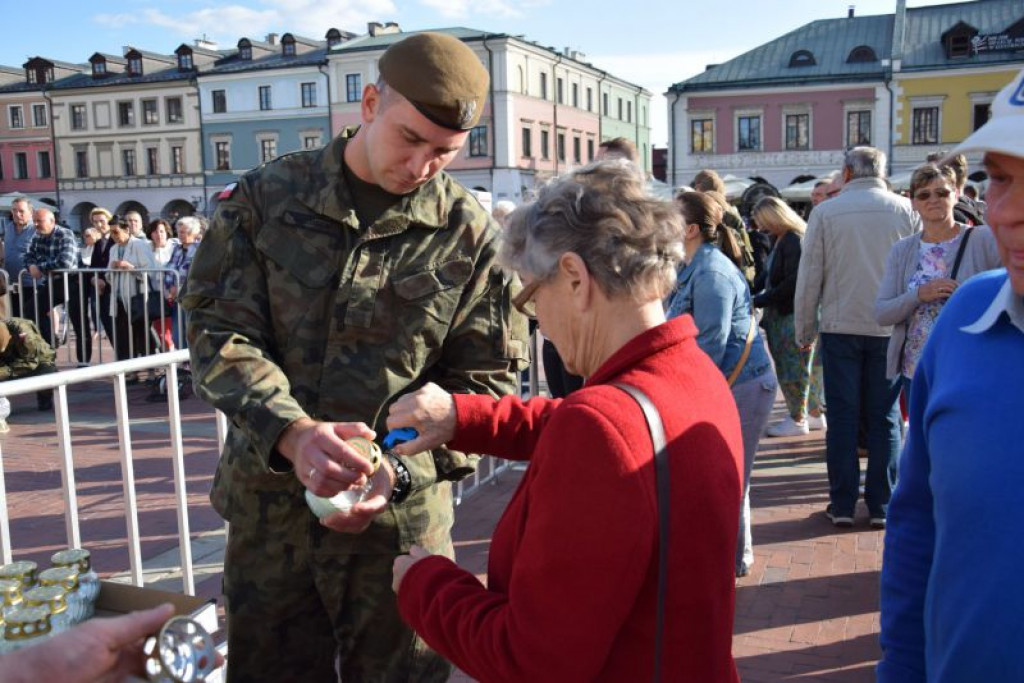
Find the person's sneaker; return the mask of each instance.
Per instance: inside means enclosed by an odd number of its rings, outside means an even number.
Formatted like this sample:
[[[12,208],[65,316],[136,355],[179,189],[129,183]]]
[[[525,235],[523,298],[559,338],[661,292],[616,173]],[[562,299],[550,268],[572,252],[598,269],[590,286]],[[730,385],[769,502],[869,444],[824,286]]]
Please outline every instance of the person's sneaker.
[[[871,529],[884,530],[886,527],[886,516],[879,516],[871,515],[869,522]]]
[[[833,512],[833,507],[830,503],[826,508],[825,514],[835,527],[849,528],[853,526],[853,520],[852,516],[839,515]]]
[[[5,418],[0,418],[0,434],[5,434],[9,432],[10,428]]]
[[[790,417],[786,417],[785,419],[768,427],[766,434],[771,437],[778,437],[799,436],[808,434],[809,429],[807,420],[795,421]]]
[[[827,422],[825,414],[821,412],[820,416],[808,415],[806,421],[809,431],[825,431],[827,428]]]

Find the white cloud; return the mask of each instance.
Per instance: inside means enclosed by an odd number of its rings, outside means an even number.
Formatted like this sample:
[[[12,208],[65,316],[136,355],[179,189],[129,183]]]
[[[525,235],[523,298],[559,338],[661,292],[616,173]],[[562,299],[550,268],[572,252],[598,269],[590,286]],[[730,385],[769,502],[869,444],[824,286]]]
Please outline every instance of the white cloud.
[[[549,4],[549,0],[522,0],[518,1],[502,0],[420,0],[420,4],[437,12],[443,17],[449,19],[462,19],[473,16],[507,19],[523,17],[527,11]]]
[[[329,27],[361,32],[367,22],[394,15],[397,10],[392,0],[349,0],[341,2],[324,2],[320,0],[263,0],[261,9],[239,5],[211,6],[179,14],[152,9],[131,13],[95,15],[94,21],[103,26],[118,29],[131,25],[148,25],[162,28],[187,38],[205,35],[226,45],[232,45],[243,36],[258,39],[271,32],[290,32],[321,40]]]

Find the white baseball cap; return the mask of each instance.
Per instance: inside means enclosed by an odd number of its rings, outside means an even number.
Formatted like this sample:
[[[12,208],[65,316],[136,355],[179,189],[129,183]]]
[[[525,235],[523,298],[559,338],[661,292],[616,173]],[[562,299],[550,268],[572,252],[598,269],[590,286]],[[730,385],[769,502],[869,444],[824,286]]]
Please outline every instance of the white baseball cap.
[[[994,152],[1010,156],[1024,158],[1024,71],[1020,71],[1016,78],[999,92],[991,106],[991,119],[969,136],[952,151],[952,155],[973,152]]]

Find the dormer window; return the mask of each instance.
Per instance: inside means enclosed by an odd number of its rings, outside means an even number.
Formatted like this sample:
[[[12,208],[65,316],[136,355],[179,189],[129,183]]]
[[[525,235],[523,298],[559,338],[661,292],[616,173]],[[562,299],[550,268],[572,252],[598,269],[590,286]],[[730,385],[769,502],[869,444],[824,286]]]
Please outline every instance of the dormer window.
[[[878,61],[876,54],[870,46],[862,45],[854,48],[850,53],[846,61],[848,63],[869,63]]]
[[[143,75],[143,60],[141,54],[134,50],[126,54],[127,64],[127,72],[129,76],[139,76]]]
[[[246,61],[252,61],[252,48],[251,43],[248,39],[242,38],[238,44],[238,53],[239,59]]]
[[[296,52],[295,38],[290,33],[284,35],[281,40],[282,46],[282,54],[285,56],[295,56]]]
[[[945,33],[941,37],[947,59],[970,57],[972,54],[972,40],[978,33],[978,29],[962,21]]]
[[[192,50],[182,50],[178,55],[178,69],[181,71],[188,71],[192,70],[194,66]]]
[[[92,70],[93,76],[103,76],[106,72],[106,61],[96,61],[92,66]]]
[[[798,50],[791,55],[788,67],[803,67],[816,65],[814,54],[807,50]]]
[[[23,64],[26,76],[26,82],[30,84],[41,84],[50,83],[54,81],[53,68],[51,63],[40,58],[34,58]]]
[[[328,30],[326,36],[327,44],[329,48],[333,47],[337,45],[341,44],[342,40],[341,32],[336,28],[332,28]]]

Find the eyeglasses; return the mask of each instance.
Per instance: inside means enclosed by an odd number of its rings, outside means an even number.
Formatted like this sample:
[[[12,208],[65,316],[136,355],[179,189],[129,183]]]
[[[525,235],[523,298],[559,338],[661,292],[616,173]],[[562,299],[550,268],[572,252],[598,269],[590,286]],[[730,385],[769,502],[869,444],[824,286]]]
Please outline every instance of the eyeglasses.
[[[514,297],[512,301],[513,306],[521,313],[530,318],[536,318],[536,305],[533,297],[543,281],[542,279],[536,279],[522,289],[519,294]]]
[[[926,201],[930,199],[932,195],[932,191],[928,190],[921,190],[914,195],[914,199],[920,201]],[[939,198],[945,199],[949,197],[953,192],[949,189],[938,189],[933,192]]]

